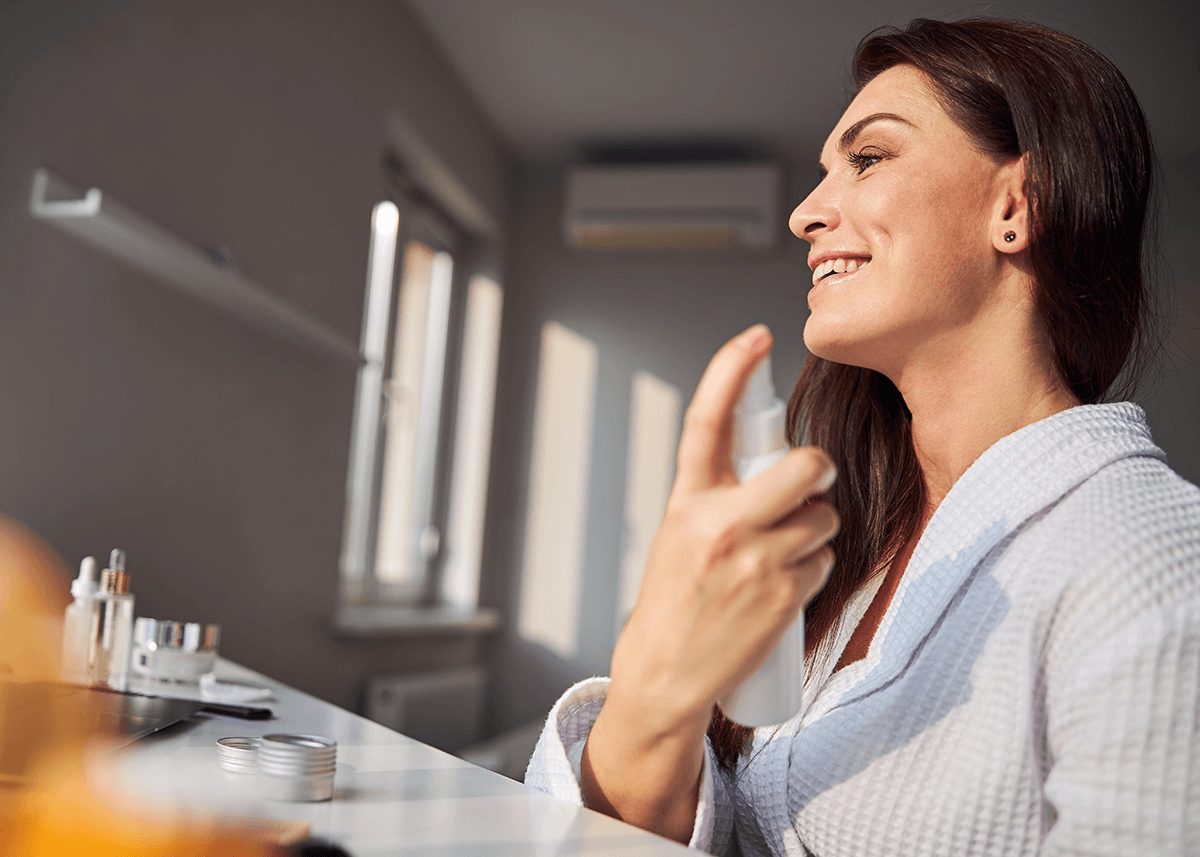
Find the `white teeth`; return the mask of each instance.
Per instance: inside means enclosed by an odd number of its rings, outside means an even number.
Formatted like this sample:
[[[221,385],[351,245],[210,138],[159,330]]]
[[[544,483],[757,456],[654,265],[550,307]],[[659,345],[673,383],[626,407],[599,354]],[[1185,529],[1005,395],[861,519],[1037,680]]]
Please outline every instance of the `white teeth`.
[[[854,273],[869,262],[869,259],[850,258],[840,257],[842,258],[829,259],[817,265],[813,270],[812,282],[815,286],[818,281],[832,273]]]

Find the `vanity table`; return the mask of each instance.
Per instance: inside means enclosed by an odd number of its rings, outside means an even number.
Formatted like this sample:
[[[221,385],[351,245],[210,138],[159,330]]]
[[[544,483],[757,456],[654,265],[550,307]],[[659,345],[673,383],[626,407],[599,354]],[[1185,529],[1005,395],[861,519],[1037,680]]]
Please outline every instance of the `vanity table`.
[[[199,808],[241,818],[250,817],[308,822],[313,836],[334,841],[356,857],[403,854],[448,857],[515,857],[519,855],[620,855],[624,857],[663,857],[692,853],[680,845],[595,812],[559,800],[406,737],[383,726],[225,660],[219,660],[216,674],[221,680],[270,687],[275,699],[257,704],[273,709],[271,720],[249,720],[202,712],[185,722],[131,744],[118,753],[114,772],[128,791],[145,800]],[[333,800],[314,803],[272,801],[259,796],[256,776],[225,771],[217,765],[217,739],[232,736],[260,736],[277,732],[318,734],[338,742]]]

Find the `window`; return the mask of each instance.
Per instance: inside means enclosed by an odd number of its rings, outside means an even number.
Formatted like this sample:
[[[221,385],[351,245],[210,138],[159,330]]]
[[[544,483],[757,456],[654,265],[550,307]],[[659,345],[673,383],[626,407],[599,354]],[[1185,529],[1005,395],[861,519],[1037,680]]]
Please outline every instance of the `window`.
[[[483,548],[483,537],[495,391],[497,377],[503,292],[497,283],[477,274],[469,282],[463,330],[453,461],[447,529],[448,535],[441,590],[444,601],[453,606],[469,609],[477,603]]]
[[[361,348],[365,361],[358,374],[341,564],[343,604],[451,605],[470,610],[477,602],[503,292],[497,284],[479,275],[467,277],[462,269],[464,240],[432,211],[415,204],[383,201],[373,211]]]

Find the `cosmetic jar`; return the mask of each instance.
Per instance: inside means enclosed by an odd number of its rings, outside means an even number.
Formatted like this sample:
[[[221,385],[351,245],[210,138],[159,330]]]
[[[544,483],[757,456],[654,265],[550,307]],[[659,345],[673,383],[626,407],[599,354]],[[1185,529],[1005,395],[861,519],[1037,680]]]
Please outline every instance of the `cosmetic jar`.
[[[130,667],[134,673],[154,681],[196,683],[201,676],[211,672],[215,665],[220,628],[217,624],[184,623],[140,617],[134,622],[133,637],[133,648]]]
[[[336,756],[336,742],[326,737],[300,734],[273,734],[262,737],[257,753],[258,777],[261,793],[267,798],[286,801],[324,801],[332,798]]]

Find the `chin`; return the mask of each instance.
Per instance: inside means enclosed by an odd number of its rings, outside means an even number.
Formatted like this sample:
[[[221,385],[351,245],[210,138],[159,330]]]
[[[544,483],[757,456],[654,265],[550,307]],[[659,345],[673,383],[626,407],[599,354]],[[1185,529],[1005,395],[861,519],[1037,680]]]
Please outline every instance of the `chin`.
[[[852,362],[847,356],[858,349],[862,345],[844,335],[838,336],[836,332],[830,329],[831,325],[815,322],[811,314],[805,325],[803,338],[805,346],[810,353],[818,357],[835,362],[843,363]]]
[[[811,315],[804,329],[804,343],[808,351],[815,356],[832,362],[882,371],[879,358],[881,348],[861,335],[861,325],[849,325],[858,335],[851,335],[845,330],[838,332],[833,325],[816,323]]]

